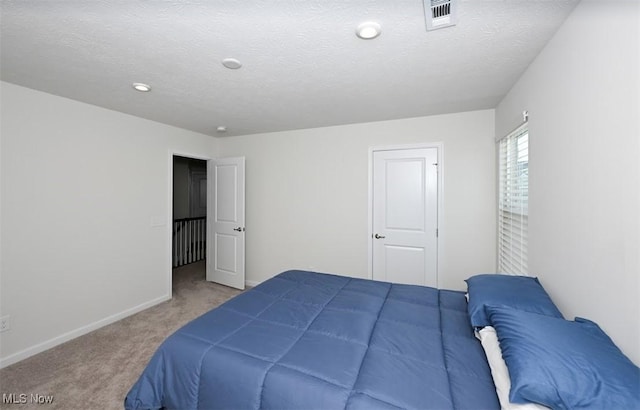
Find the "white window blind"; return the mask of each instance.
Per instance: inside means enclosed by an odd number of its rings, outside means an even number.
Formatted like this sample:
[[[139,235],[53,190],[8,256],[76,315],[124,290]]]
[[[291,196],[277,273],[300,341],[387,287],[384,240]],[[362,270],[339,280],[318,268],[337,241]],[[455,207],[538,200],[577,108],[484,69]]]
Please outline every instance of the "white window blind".
[[[509,134],[498,141],[499,160],[498,235],[498,270],[503,273],[520,274],[528,274],[527,257],[528,235],[528,134],[527,123],[525,123]]]

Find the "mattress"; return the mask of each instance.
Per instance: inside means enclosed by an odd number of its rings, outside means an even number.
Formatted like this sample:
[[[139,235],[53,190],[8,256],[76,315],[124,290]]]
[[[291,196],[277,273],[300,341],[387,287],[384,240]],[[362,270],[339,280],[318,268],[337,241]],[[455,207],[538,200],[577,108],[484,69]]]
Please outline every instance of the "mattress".
[[[243,293],[187,324],[163,342],[125,399],[126,409],[251,409],[264,408],[287,409],[380,409],[401,408],[428,409],[500,409],[492,378],[483,350],[470,325],[464,293],[419,286],[403,285],[302,271],[286,271]]]

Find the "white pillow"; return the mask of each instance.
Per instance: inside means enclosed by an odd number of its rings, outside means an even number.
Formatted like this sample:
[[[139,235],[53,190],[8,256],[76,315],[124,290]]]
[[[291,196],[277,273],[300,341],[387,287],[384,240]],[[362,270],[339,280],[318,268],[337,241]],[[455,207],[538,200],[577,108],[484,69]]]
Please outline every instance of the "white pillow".
[[[511,385],[508,369],[503,359],[501,350],[495,329],[489,325],[476,332],[476,335],[480,340],[488,361],[502,410],[546,410],[549,408],[536,403],[531,403],[523,404],[513,403],[509,401],[509,393]]]

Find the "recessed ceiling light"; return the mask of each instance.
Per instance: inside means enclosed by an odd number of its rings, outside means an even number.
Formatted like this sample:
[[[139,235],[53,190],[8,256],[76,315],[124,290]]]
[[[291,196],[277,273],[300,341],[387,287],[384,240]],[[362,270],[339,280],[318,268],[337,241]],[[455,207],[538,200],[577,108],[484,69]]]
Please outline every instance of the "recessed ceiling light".
[[[218,126],[217,128],[217,132],[221,132],[222,133],[227,131],[227,130],[226,126]]]
[[[143,83],[133,83],[132,85],[135,90],[142,92],[148,92],[151,90],[151,86],[148,85]]]
[[[230,69],[238,69],[242,67],[242,65],[239,60],[238,60],[234,58],[226,58],[222,60],[223,67],[224,66]]]
[[[375,38],[379,36],[381,32],[381,27],[379,23],[373,22],[363,22],[356,28],[356,33],[359,38],[366,39],[371,39]]]

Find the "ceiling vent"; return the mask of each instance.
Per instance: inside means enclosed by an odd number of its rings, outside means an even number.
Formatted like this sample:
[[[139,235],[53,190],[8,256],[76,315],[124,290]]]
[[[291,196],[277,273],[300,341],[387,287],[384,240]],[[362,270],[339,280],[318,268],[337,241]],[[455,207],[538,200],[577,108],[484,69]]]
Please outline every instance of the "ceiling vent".
[[[430,31],[455,25],[457,22],[457,0],[423,0],[425,13],[427,31]]]

